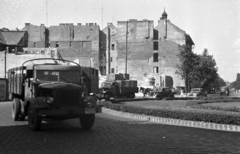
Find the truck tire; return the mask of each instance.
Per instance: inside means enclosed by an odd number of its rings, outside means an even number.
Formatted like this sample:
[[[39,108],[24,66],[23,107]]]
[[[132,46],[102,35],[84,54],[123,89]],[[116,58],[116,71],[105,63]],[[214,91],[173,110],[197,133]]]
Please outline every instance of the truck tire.
[[[87,130],[91,129],[94,123],[95,119],[95,114],[83,114],[85,115],[81,115],[80,118],[80,123],[83,129]]]
[[[12,118],[14,121],[18,121],[19,119],[19,117],[21,113],[21,107],[20,100],[18,98],[14,98],[13,101],[12,114]]]
[[[37,110],[33,108],[31,104],[28,106],[28,122],[29,126],[32,131],[36,131],[40,130],[41,126],[42,119],[41,116],[38,115]]]

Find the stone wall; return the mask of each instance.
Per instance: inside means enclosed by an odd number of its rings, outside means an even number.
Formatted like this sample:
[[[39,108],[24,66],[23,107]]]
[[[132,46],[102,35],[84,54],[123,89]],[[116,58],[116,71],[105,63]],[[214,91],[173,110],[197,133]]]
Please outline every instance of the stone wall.
[[[149,20],[145,20],[139,21],[135,19],[130,19],[127,24],[127,21],[118,21],[117,30],[118,28],[117,39],[117,40],[119,43],[126,42],[126,34],[127,26],[128,24],[128,42],[144,42],[145,39],[152,39],[153,37],[153,29],[154,29],[153,25],[153,21]]]
[[[170,22],[170,20],[162,19],[161,18],[158,22],[158,24],[157,28],[159,33],[158,32],[158,36],[160,40],[164,40],[165,39],[176,43],[180,45],[184,45],[186,42],[185,36],[186,34],[185,32]]]
[[[79,25],[67,24],[61,24],[58,26],[50,26],[49,30],[50,36],[49,35],[50,45],[52,47],[57,47],[59,51],[64,58],[70,59],[83,57],[92,58],[97,67],[99,67],[99,36],[100,38],[99,31],[99,26],[95,24],[91,23],[90,23],[86,25],[77,24]]]
[[[46,37],[49,37],[45,35],[47,34],[46,31],[46,27],[42,24],[39,26],[31,25],[30,23],[26,23],[24,28],[21,30],[27,31],[28,33],[28,44],[27,46],[31,48],[34,47],[38,48],[42,48],[46,47],[46,43],[47,43]]]

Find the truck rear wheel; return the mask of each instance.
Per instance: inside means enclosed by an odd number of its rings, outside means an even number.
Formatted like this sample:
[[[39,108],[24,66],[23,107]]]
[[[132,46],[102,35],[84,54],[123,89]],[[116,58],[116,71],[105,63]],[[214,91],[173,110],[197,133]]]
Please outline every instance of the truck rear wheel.
[[[41,120],[42,122],[41,116],[38,115],[37,110],[33,108],[31,104],[30,104],[28,108],[28,123],[31,129],[31,130],[35,131],[40,130],[41,126]]]
[[[87,130],[91,129],[92,125],[93,126],[95,119],[95,114],[83,114],[85,115],[81,115],[80,118],[80,123],[83,129]]]
[[[19,117],[21,113],[21,106],[20,102],[18,98],[14,98],[13,101],[12,114],[12,118],[14,121],[18,121],[19,119]]]

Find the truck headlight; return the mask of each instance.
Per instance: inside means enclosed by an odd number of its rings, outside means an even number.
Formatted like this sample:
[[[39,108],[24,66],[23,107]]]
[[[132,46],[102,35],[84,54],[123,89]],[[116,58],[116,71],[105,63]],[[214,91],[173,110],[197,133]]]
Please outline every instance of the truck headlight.
[[[48,97],[45,99],[46,103],[51,104],[53,103],[54,99],[52,97]]]

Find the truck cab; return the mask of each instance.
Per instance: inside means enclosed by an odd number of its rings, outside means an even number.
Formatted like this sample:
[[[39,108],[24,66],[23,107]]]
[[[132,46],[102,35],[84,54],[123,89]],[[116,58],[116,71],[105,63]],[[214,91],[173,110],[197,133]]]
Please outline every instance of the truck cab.
[[[101,107],[97,104],[97,100],[93,97],[89,96],[90,90],[91,77],[85,73],[87,68],[82,69],[80,65],[74,62],[65,60],[65,63],[60,63],[58,59],[49,59],[55,61],[52,63],[35,63],[35,61],[50,60],[47,58],[42,59],[34,59],[23,63],[21,67],[13,68],[8,71],[9,83],[9,97],[13,100],[12,117],[14,121],[20,120],[24,120],[27,115],[28,119],[28,123],[32,131],[39,130],[41,126],[42,119],[47,118],[45,119],[61,120],[75,118],[80,118],[80,123],[83,129],[89,129],[93,126],[95,119],[95,113],[101,112]],[[88,80],[84,80],[87,76]],[[94,68],[88,68],[92,70]]]

